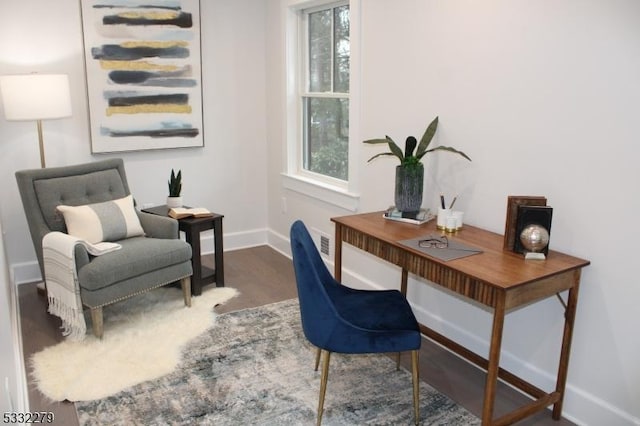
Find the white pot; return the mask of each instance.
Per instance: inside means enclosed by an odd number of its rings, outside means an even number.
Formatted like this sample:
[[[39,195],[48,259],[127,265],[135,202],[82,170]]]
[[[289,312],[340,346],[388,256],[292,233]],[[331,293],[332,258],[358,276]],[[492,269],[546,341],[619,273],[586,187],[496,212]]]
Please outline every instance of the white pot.
[[[167,199],[166,204],[169,208],[173,208],[182,207],[182,203],[183,201],[181,196],[177,197],[172,197],[168,196]]]

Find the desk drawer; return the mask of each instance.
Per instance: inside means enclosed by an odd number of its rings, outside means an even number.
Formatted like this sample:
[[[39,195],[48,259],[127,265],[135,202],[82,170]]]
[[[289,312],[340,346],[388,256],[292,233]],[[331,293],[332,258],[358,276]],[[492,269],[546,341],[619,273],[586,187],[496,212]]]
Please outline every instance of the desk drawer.
[[[433,261],[428,260],[423,257],[407,254],[404,263],[400,265],[409,272],[424,278],[440,286],[485,305],[495,307],[498,290],[496,288],[472,277]]]
[[[399,266],[402,264],[403,252],[402,250],[373,237],[354,230],[345,226],[342,230],[342,240],[347,243],[383,259],[389,262]]]

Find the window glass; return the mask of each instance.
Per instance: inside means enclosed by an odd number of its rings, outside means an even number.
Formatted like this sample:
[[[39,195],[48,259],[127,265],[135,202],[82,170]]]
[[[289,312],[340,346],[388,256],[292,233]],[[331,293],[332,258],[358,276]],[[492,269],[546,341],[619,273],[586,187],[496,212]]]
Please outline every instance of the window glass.
[[[349,100],[341,98],[321,98],[307,97],[305,101],[304,113],[306,126],[304,161],[306,170],[325,175],[342,180],[348,180],[348,166]]]
[[[331,10],[325,10],[309,14],[309,40],[308,44],[309,52],[309,91],[314,92],[326,92],[331,91],[332,53],[332,17]]]
[[[334,29],[334,55],[335,59],[334,64],[334,91],[338,92],[349,93],[349,83],[350,51],[349,32],[350,28],[349,17],[349,6],[343,6],[334,9],[334,20],[335,24]]]
[[[350,27],[349,4],[340,3],[306,12],[306,49],[307,63],[301,80],[307,82],[301,94],[301,101],[303,112],[302,132],[303,136],[302,159],[302,168],[307,171],[344,181],[348,180],[349,110],[350,44],[349,33]]]

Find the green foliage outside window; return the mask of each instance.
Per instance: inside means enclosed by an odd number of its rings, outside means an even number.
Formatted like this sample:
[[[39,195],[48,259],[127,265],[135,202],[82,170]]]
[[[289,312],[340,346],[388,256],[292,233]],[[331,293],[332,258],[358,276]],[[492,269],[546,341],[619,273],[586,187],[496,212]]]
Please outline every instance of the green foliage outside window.
[[[332,145],[325,145],[318,150],[312,153],[311,171],[319,173],[343,180],[348,180],[348,141],[343,139]]]
[[[304,123],[304,134],[303,165],[304,169],[327,176],[346,181],[348,176],[349,91],[350,61],[350,49],[349,34],[350,28],[349,5],[340,5],[312,12],[308,16],[308,55],[309,59],[306,79],[308,83],[307,91],[303,95]]]

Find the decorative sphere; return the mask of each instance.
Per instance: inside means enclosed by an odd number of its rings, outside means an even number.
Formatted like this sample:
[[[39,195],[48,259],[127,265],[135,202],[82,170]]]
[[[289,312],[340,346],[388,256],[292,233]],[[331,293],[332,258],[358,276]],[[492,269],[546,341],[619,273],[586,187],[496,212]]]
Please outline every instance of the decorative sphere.
[[[538,252],[542,250],[546,247],[549,242],[549,234],[545,227],[536,224],[525,226],[520,235],[520,240],[523,246],[528,250],[532,252]]]

